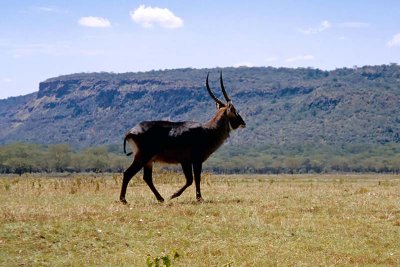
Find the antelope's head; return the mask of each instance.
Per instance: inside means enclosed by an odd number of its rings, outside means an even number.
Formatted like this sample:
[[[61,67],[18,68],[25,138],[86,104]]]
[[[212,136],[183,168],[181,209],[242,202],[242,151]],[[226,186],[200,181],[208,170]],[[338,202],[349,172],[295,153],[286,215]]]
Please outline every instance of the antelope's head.
[[[222,71],[220,74],[220,84],[222,92],[227,103],[225,104],[214,95],[211,90],[208,82],[209,72],[207,75],[206,82],[206,86],[207,90],[211,97],[216,103],[217,109],[219,110],[224,109],[229,122],[230,126],[232,129],[236,129],[240,127],[245,128],[246,124],[241,116],[234,106],[231,99],[230,99],[225,90],[222,77]]]

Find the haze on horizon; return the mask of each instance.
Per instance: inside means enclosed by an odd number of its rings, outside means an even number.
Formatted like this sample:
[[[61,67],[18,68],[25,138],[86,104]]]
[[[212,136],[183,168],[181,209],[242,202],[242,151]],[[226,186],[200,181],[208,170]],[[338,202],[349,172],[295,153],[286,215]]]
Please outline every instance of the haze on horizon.
[[[247,1],[245,5],[240,1],[213,1],[207,0],[190,4],[185,1],[129,1],[125,0],[107,1],[101,0],[77,1],[23,0],[10,2],[1,8],[0,39],[0,99],[30,93],[38,90],[39,82],[51,77],[78,72],[130,72],[191,67],[202,68],[237,66],[310,67],[330,70],[335,68],[396,63],[400,63],[400,2],[392,0],[381,2],[366,0],[321,2],[317,0],[281,1]]]

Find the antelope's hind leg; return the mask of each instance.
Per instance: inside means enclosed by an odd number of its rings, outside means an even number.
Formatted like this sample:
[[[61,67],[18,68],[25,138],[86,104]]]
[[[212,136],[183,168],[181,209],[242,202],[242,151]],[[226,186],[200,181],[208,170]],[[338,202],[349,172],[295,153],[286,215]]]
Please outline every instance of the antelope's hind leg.
[[[164,199],[160,194],[155,187],[153,183],[152,176],[152,162],[148,163],[144,166],[143,177],[144,180],[154,194],[158,201],[160,202],[164,202]]]
[[[131,165],[123,174],[123,179],[120,196],[120,200],[123,204],[127,204],[127,202],[125,198],[126,194],[127,187],[129,183],[129,182],[136,173],[140,171],[143,166],[143,165],[140,160],[136,160],[136,158]]]

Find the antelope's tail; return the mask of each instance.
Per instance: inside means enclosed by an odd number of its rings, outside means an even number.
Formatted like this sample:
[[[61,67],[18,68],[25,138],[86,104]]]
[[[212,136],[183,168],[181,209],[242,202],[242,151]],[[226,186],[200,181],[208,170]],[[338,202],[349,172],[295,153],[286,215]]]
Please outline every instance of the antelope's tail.
[[[123,144],[124,148],[124,154],[125,152],[126,156],[129,156],[133,154],[133,152],[131,152],[127,153],[126,150],[126,143],[128,136],[125,136],[124,141],[124,146]]]

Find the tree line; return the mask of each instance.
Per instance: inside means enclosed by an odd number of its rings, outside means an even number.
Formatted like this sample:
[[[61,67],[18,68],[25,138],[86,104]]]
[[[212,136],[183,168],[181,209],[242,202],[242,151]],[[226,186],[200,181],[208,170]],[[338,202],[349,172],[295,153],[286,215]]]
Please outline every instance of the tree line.
[[[125,155],[115,153],[115,146],[109,146],[91,147],[81,150],[74,150],[70,145],[66,144],[43,145],[20,143],[5,145],[0,147],[0,173],[16,173],[20,174],[28,172],[120,172],[129,165],[129,161]]]
[[[271,174],[286,173],[319,173],[354,172],[400,173],[400,144],[395,143],[387,144],[368,144],[328,145],[303,144],[291,145],[284,144],[250,147],[226,145],[216,152],[204,165],[204,170],[219,173],[267,173]],[[14,143],[0,146],[0,173],[15,173],[19,174],[37,172],[121,172],[130,165],[132,158],[124,156],[121,145],[112,145],[92,147],[78,150],[67,144],[42,145],[22,143]],[[164,168],[172,170],[180,167],[161,166]]]
[[[288,173],[292,174],[301,173],[319,173],[354,172],[393,173],[400,173],[400,143],[372,144],[323,144],[303,143],[301,144],[285,144],[273,145],[269,144],[258,146],[249,147],[231,146],[225,146],[217,152],[215,157],[210,158],[209,166],[215,170],[213,171],[232,173],[267,173],[271,174]]]

